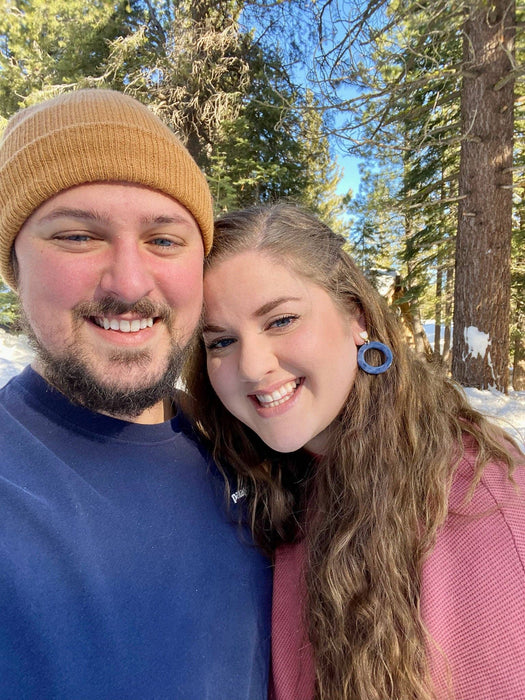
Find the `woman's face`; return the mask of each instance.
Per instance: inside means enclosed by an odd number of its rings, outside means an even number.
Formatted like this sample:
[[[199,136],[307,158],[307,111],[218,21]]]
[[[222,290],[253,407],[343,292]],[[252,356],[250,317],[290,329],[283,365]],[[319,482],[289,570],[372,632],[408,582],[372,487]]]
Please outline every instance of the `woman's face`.
[[[207,350],[207,365],[210,381],[220,400],[231,413],[248,426],[270,447],[279,452],[291,452],[303,447],[316,454],[322,454],[326,449],[326,430],[338,415],[352,387],[357,369],[357,346],[364,342],[358,334],[364,330],[361,319],[344,316],[324,289],[292,272],[262,253],[249,250],[225,259],[206,272],[204,284],[205,308],[204,340]]]

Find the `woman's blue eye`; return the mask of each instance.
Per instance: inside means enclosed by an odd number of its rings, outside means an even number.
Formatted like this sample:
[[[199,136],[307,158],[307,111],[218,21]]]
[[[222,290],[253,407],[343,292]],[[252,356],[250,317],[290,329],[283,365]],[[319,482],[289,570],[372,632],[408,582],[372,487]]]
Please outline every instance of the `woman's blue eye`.
[[[222,349],[226,348],[234,342],[234,338],[223,338],[211,342],[206,345],[206,350]]]
[[[284,316],[277,319],[273,321],[270,325],[272,327],[276,327],[278,328],[285,327],[291,324],[297,317],[292,315],[287,315],[289,316]]]

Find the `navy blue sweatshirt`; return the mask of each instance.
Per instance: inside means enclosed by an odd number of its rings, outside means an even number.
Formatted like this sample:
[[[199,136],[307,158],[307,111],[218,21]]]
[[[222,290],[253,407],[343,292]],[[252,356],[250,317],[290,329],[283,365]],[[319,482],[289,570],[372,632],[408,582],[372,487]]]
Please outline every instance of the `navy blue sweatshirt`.
[[[134,424],[93,413],[72,404],[29,368],[0,390],[0,698],[51,700],[262,700],[266,698],[269,656],[271,581],[270,563],[255,549],[248,535],[229,519],[224,506],[224,482],[180,417],[159,425]]]

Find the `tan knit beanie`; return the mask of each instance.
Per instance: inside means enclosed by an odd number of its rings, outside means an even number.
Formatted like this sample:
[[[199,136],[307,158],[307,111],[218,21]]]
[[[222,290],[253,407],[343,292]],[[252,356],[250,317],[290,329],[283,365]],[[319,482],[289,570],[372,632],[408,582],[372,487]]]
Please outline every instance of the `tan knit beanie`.
[[[211,249],[213,234],[213,215],[211,194],[204,175],[181,142],[161,120],[134,98],[112,90],[86,89],[67,93],[39,104],[21,110],[9,120],[0,142],[0,272],[5,281],[14,289],[16,285],[10,258],[12,244],[24,222],[41,204],[58,193],[76,185],[93,182],[116,181],[137,183],[169,195],[179,202],[192,214],[200,228],[206,254]]]

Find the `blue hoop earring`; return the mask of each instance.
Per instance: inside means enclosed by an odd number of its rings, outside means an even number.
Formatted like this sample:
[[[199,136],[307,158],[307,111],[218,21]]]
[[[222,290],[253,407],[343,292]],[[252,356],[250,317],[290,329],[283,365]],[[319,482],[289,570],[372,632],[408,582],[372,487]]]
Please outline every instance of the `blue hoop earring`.
[[[381,342],[375,341],[370,342],[366,342],[359,347],[357,358],[358,366],[364,371],[369,374],[377,375],[386,372],[392,364],[393,358],[392,352],[388,346]],[[367,363],[364,357],[365,353],[371,349],[376,349],[384,354],[384,363],[378,366],[374,366]]]

